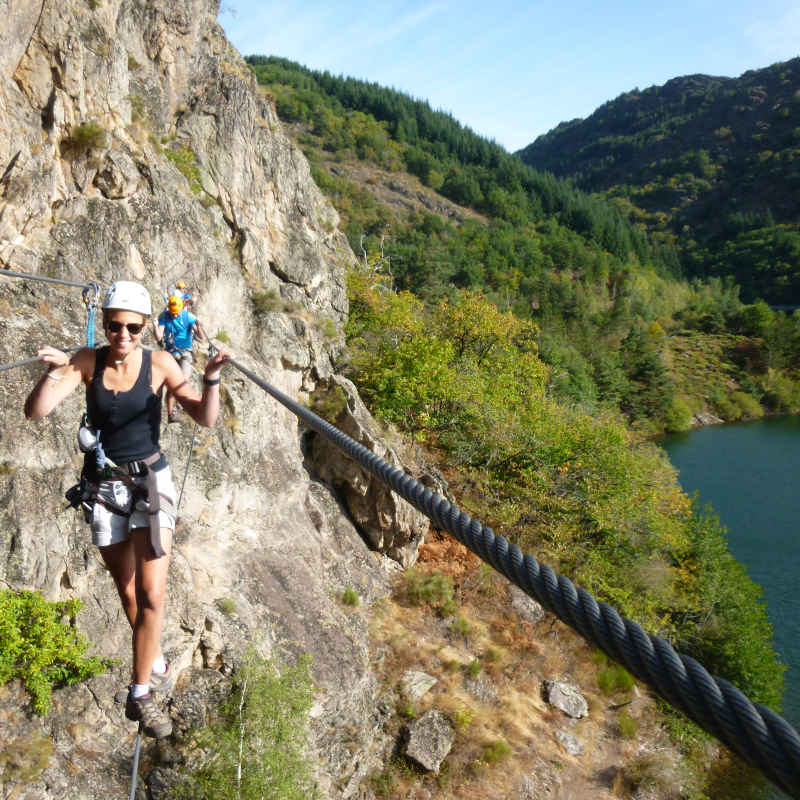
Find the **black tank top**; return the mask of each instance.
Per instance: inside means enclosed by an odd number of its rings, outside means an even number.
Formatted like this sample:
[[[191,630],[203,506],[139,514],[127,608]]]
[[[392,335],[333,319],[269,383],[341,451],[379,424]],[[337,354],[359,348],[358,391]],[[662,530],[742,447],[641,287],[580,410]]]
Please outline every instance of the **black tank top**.
[[[90,387],[87,393],[87,403],[92,426],[97,429],[100,442],[107,457],[118,464],[144,459],[158,452],[162,411],[161,396],[152,390],[152,351],[142,349],[142,360],[139,375],[131,391],[114,393],[102,384],[110,348],[106,346],[96,350],[96,362]]]

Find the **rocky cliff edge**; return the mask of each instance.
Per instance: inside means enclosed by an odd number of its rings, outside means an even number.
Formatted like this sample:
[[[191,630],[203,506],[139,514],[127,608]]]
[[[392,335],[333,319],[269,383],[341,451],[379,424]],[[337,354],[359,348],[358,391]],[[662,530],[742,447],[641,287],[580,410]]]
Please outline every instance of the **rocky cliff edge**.
[[[155,1],[120,0],[0,0],[0,267],[76,281],[138,280],[159,293],[191,264],[186,280],[198,297],[197,314],[209,334],[229,339],[242,361],[291,396],[303,399],[320,386],[340,385],[349,398],[338,422],[369,448],[399,464],[401,459],[380,440],[352,385],[334,375],[348,308],[343,274],[354,258],[337,225],[337,214],[313,184],[305,158],[285,136],[272,106],[218,26],[216,0]],[[203,724],[205,707],[221,692],[248,644],[313,655],[318,692],[310,722],[324,796],[355,797],[382,743],[377,682],[370,668],[365,624],[336,601],[345,587],[354,587],[367,603],[385,594],[395,563],[412,564],[427,521],[325,448],[263,392],[230,368],[223,374],[223,412],[215,430],[200,430],[186,487],[169,579],[164,647],[167,657],[183,676],[169,705],[178,736],[191,724]],[[56,692],[53,712],[42,719],[29,714],[26,695],[15,682],[0,688],[0,744],[24,762],[42,736],[55,742],[49,766],[21,785],[19,768],[0,775],[4,796],[54,800],[125,796],[135,728],[113,704],[113,693],[129,680],[129,630],[110,579],[78,514],[64,507],[63,492],[76,481],[80,462],[75,436],[83,402],[78,392],[41,423],[25,423],[20,404],[42,370],[37,365],[0,374],[0,587],[41,590],[49,600],[78,596],[87,602],[78,622],[99,656],[123,658],[114,672]],[[79,290],[0,278],[0,358],[4,362],[34,354],[39,344],[72,345],[84,339],[86,321]],[[165,430],[162,441],[178,483],[187,462],[191,431],[186,424]],[[253,301],[269,297],[269,310]]]

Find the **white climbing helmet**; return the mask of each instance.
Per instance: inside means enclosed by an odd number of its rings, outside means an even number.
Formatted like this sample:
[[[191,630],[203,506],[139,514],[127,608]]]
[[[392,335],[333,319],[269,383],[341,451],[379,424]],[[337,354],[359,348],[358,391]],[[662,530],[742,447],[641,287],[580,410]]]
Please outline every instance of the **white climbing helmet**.
[[[119,310],[135,312],[148,317],[152,314],[152,306],[149,292],[142,285],[129,281],[118,281],[111,285],[105,295],[101,306],[102,310]]]

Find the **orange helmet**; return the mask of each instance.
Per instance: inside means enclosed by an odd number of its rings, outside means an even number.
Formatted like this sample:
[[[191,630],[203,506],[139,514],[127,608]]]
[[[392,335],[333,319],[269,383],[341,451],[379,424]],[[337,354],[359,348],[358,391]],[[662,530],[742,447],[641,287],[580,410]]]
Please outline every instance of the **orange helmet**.
[[[174,295],[169,298],[168,303],[168,307],[170,314],[177,315],[181,313],[184,307],[184,304],[182,298],[176,295]]]
[[[176,285],[178,289],[184,289],[186,285],[183,281],[179,281]]]

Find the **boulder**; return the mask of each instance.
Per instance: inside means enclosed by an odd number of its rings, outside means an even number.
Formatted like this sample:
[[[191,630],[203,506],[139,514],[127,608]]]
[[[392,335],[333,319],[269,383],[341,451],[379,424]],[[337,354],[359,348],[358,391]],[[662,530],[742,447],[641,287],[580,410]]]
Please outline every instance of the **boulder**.
[[[405,735],[406,742],[403,750],[403,754],[426,771],[437,773],[442,763],[449,753],[455,739],[455,728],[449,718],[439,711],[428,711],[409,725]]]
[[[437,682],[437,678],[420,671],[408,671],[403,677],[401,681],[403,693],[404,697],[411,701],[416,701],[425,695]]]
[[[546,701],[561,710],[569,716],[576,719],[588,716],[588,705],[585,699],[577,689],[565,683],[553,680],[544,681],[544,692]]]
[[[540,621],[545,612],[541,605],[520,589],[512,584],[509,588],[511,610],[521,619],[530,623],[536,623]]]
[[[566,753],[570,755],[577,755],[581,754],[585,751],[585,747],[582,741],[575,735],[569,732],[563,731],[556,731],[555,736],[562,745]]]

